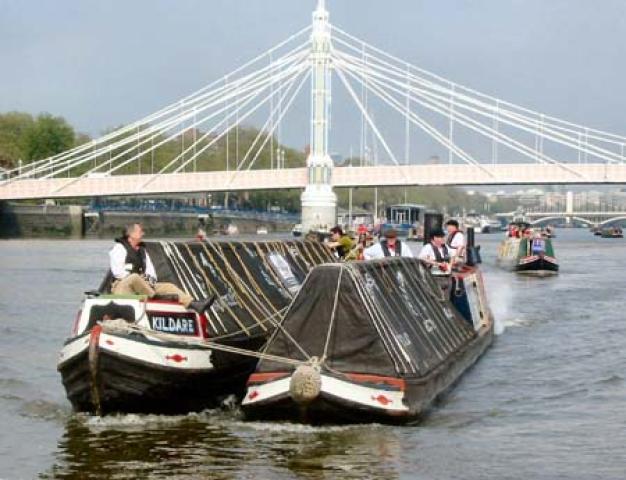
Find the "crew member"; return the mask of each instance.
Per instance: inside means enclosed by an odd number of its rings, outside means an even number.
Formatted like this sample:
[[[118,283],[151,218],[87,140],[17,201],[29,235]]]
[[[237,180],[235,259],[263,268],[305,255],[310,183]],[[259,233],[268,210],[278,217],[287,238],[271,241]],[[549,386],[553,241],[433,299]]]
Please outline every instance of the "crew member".
[[[187,308],[190,308],[201,314],[211,306],[212,299],[197,300],[171,283],[158,282],[155,268],[143,243],[144,231],[140,223],[129,224],[125,229],[123,237],[116,239],[116,243],[109,253],[111,271],[114,278],[111,288],[112,294],[127,295],[146,295],[151,298],[156,295],[176,295],[179,302]]]
[[[414,257],[409,247],[397,239],[397,231],[393,229],[389,229],[384,232],[385,239],[364,250],[364,259],[367,260],[393,256]]]
[[[352,239],[348,235],[344,234],[343,229],[339,226],[334,226],[330,231],[331,236],[330,239],[331,241],[327,243],[328,247],[334,250],[339,258],[343,259],[350,253],[354,246]]]
[[[450,268],[450,252],[445,242],[445,235],[442,229],[436,229],[431,232],[431,239],[428,244],[424,245],[417,258],[419,258],[431,267],[436,267],[441,271],[448,272]]]
[[[465,238],[463,233],[459,228],[459,224],[457,220],[451,219],[446,222],[446,228],[448,233],[445,244],[450,251],[450,256],[458,258],[464,256],[465,250]]]

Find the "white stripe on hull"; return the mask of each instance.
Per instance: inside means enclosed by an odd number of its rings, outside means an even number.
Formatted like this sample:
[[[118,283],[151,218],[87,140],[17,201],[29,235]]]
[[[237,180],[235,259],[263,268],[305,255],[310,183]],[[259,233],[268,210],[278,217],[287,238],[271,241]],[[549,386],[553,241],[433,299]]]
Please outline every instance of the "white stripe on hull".
[[[137,361],[151,364],[157,366],[182,370],[210,370],[214,368],[211,360],[212,351],[208,349],[189,349],[182,345],[171,346],[166,344],[158,345],[146,343],[102,332],[99,337],[99,349],[103,352],[108,352]],[[67,344],[60,353],[58,365],[59,367],[89,348],[90,335],[88,335],[81,339]]]
[[[326,395],[357,404],[389,412],[409,412],[408,406],[403,403],[404,391],[382,389],[360,385],[325,375],[321,375],[321,391],[320,396]],[[242,402],[243,406],[258,404],[277,397],[289,395],[289,387],[291,376],[263,384],[249,386],[245,397]]]
[[[89,335],[83,336],[85,337],[75,339],[65,345],[62,349],[59,354],[57,366],[59,368],[64,364],[87,350],[88,350],[90,337]]]

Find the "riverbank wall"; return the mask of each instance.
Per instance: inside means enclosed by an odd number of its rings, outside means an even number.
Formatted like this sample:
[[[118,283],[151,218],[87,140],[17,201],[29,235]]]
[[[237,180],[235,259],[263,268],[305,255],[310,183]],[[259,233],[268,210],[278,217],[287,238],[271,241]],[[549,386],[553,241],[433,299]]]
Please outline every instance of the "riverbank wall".
[[[194,237],[200,227],[208,234],[221,231],[231,225],[235,225],[241,234],[254,234],[260,226],[271,232],[287,232],[293,227],[293,223],[280,221],[230,216],[224,213],[206,214],[175,212],[115,211],[107,211],[91,212],[85,206],[68,205],[20,205],[0,202],[0,238],[112,238],[120,235],[126,224],[138,222],[142,223],[147,234],[151,237]]]

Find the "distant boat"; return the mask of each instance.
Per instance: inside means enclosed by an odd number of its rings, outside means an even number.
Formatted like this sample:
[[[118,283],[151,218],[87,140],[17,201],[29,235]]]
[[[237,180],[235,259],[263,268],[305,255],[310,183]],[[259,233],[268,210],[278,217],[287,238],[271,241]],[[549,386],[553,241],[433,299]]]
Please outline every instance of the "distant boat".
[[[266,235],[268,234],[268,230],[265,226],[261,226],[257,228],[256,233],[258,235]]]
[[[420,228],[424,229],[425,214],[435,212],[429,209],[424,205],[407,203],[403,204],[392,205],[386,209],[386,221],[381,225],[380,234],[384,235],[385,231],[392,229],[395,230],[400,237],[408,237],[414,231]]]
[[[557,275],[559,269],[551,239],[540,236],[528,237],[508,236],[500,245],[498,250],[497,263],[500,267],[522,274],[541,276]],[[518,224],[519,230],[523,232],[528,226],[525,224]]]
[[[600,236],[603,238],[623,238],[623,232],[621,228],[617,227],[611,227],[613,228],[602,229],[600,232]]]
[[[465,227],[465,229],[473,229],[475,233],[494,233],[501,230],[501,223],[497,220],[489,217],[483,214],[478,214],[474,212],[471,212],[460,219],[459,223]]]

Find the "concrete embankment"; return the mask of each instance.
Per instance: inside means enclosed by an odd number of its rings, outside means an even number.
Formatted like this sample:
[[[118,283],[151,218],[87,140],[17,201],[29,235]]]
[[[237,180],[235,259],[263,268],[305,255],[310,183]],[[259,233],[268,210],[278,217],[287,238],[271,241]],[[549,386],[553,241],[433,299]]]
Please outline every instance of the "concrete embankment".
[[[64,206],[52,205],[18,205],[0,202],[0,238],[81,238],[85,237],[102,238],[111,238],[119,235],[126,224],[141,221],[147,233],[152,237],[185,236],[194,236],[200,226],[209,234],[214,231],[234,223],[241,234],[255,233],[259,227],[265,227],[271,232],[287,232],[293,227],[291,223],[272,220],[268,221],[251,218],[233,217],[223,213],[211,214],[183,213],[178,212],[112,211],[91,212],[82,206],[68,205]]]

